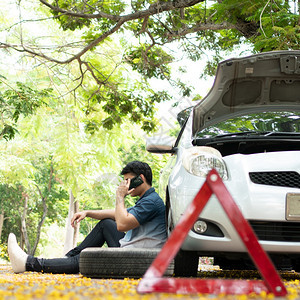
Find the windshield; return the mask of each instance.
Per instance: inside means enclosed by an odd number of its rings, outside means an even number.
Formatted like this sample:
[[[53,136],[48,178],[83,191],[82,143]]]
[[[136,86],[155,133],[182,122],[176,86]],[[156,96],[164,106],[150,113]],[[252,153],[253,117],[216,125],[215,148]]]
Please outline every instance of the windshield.
[[[240,116],[220,122],[214,125],[208,127],[196,133],[196,138],[209,138],[222,135],[229,135],[247,133],[251,134],[256,133],[254,134],[279,133],[300,133],[300,117],[298,112],[298,114],[291,112],[264,112],[262,113],[257,113]]]

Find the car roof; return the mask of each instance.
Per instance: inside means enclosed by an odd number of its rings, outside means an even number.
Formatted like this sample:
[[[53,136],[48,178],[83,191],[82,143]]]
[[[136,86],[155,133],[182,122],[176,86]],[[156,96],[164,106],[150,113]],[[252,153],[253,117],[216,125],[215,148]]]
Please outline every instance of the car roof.
[[[286,51],[275,51],[262,53],[240,58],[229,59],[221,62],[218,66],[213,86],[207,96],[200,101],[193,109],[193,135],[203,128],[224,120],[248,113],[254,113],[264,111],[300,111],[300,50],[288,50]]]

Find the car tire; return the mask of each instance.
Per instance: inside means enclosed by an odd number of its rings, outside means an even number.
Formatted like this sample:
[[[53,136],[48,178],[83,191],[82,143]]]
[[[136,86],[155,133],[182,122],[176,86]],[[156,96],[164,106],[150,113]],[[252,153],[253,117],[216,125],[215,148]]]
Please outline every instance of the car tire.
[[[180,250],[177,254],[175,258],[174,273],[175,277],[197,277],[198,267],[199,261],[199,257],[196,251],[186,251]]]
[[[161,249],[128,248],[86,248],[80,253],[79,268],[80,273],[84,276],[94,278],[115,278],[120,279],[129,277],[130,278],[141,278],[147,270]],[[174,262],[171,262],[164,275],[169,276],[173,276],[174,266]]]

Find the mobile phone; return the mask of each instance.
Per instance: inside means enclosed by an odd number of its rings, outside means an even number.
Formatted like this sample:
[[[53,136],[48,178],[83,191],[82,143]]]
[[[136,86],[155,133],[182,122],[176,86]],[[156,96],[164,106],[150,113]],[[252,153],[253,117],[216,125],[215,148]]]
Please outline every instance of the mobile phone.
[[[137,187],[143,183],[143,180],[139,175],[135,177],[130,180],[130,184],[129,189],[130,190]]]

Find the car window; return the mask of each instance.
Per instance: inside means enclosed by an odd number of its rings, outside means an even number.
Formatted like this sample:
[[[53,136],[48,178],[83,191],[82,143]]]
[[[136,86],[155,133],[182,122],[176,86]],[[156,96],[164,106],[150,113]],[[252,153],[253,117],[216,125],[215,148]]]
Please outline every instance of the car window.
[[[265,134],[269,132],[286,133],[300,133],[300,117],[298,113],[288,112],[264,112],[260,113],[256,113],[240,116],[220,122],[214,125],[208,127],[196,133],[196,138],[207,138],[216,136],[229,134],[236,133],[257,133],[255,134],[263,133]]]

